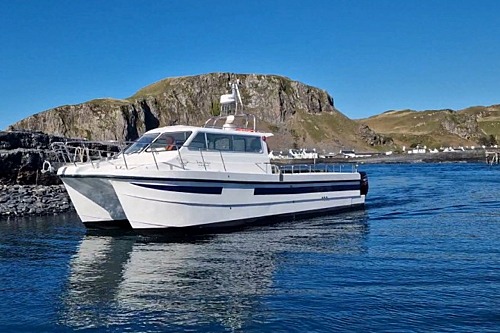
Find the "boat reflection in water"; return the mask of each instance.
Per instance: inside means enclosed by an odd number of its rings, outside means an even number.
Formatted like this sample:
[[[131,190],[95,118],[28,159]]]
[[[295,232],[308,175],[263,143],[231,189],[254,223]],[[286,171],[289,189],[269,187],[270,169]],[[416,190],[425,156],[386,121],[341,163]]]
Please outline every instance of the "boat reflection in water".
[[[265,320],[272,308],[269,297],[277,293],[287,293],[278,286],[276,280],[286,278],[287,263],[293,253],[309,253],[359,254],[365,251],[365,240],[368,232],[367,215],[363,210],[338,215],[245,229],[234,232],[181,237],[177,239],[139,236],[104,236],[88,235],[83,238],[78,251],[71,263],[71,271],[67,288],[63,293],[63,306],[60,324],[74,328],[110,328],[136,331],[167,327],[173,330],[200,328],[211,331],[242,328],[259,318]]]

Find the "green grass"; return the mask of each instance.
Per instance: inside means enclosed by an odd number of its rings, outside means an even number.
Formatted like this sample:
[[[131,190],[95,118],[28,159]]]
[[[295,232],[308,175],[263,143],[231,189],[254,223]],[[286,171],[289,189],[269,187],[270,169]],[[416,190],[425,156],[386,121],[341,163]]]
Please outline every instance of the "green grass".
[[[129,104],[129,101],[121,99],[106,98],[103,98],[99,99],[95,99],[85,103],[89,104],[94,106],[105,107],[116,105],[122,105]]]
[[[220,102],[217,100],[213,100],[211,104],[211,115],[215,116],[219,116],[220,114],[220,107],[221,109]]]
[[[165,79],[160,81],[159,81],[143,88],[136,92],[134,95],[126,99],[128,100],[142,98],[144,97],[158,95],[169,89],[171,86],[171,79]]]
[[[484,131],[487,135],[492,135],[500,137],[500,121],[482,121],[478,123],[480,129]]]

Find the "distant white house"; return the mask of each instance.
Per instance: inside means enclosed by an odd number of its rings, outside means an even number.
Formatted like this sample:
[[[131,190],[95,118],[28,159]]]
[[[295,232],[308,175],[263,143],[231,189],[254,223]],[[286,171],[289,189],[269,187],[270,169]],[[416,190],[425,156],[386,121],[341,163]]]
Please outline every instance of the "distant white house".
[[[417,145],[418,146],[407,151],[408,154],[419,154],[426,153],[427,148],[426,146],[422,147]]]
[[[302,149],[302,158],[309,159],[316,159],[320,156],[319,155],[316,151],[316,149]]]
[[[320,156],[319,155],[316,151],[316,149],[308,149],[302,148],[304,149],[289,149],[288,154],[289,158],[300,159],[316,159]]]
[[[291,158],[288,155],[283,153],[283,151],[275,152],[276,151],[271,151],[269,154],[269,158],[272,159],[286,159]]]

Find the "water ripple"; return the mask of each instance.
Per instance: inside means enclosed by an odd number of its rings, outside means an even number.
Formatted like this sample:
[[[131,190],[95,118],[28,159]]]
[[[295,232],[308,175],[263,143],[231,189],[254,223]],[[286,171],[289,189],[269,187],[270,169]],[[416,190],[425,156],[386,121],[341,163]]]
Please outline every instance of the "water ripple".
[[[68,332],[75,330],[117,332],[168,332],[191,331],[222,332],[333,332],[337,331],[442,332],[500,331],[500,214],[499,171],[480,164],[414,164],[408,165],[363,165],[370,178],[370,191],[366,209],[313,219],[293,220],[224,233],[190,236],[148,237],[140,236],[87,234],[74,215],[54,217],[0,220],[0,331]]]

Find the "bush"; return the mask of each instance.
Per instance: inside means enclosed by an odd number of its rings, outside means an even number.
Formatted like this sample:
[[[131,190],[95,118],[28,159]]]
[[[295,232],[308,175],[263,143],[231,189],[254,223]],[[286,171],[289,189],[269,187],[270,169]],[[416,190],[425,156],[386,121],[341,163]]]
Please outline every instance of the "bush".
[[[493,146],[497,144],[497,143],[496,139],[494,135],[490,135],[487,137],[485,136],[480,138],[478,142],[480,145],[487,146]]]

